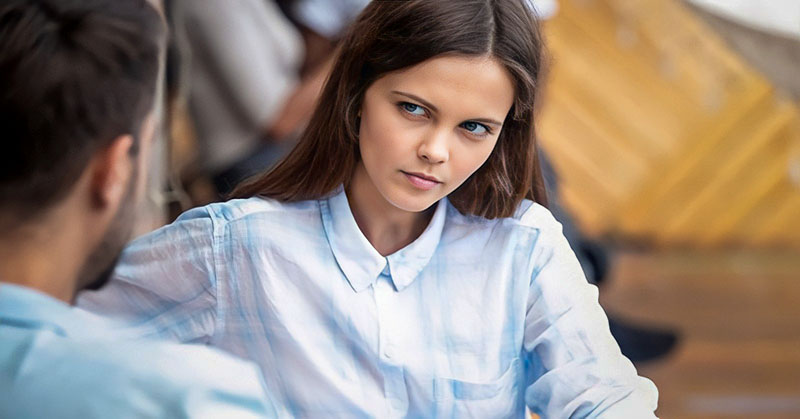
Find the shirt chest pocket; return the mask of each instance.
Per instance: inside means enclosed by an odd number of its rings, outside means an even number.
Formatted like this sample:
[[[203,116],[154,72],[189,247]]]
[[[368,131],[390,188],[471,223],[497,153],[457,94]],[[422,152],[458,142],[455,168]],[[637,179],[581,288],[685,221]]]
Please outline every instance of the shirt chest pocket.
[[[434,396],[436,403],[437,417],[459,417],[498,418],[521,417],[524,413],[524,409],[520,379],[522,375],[520,358],[514,358],[507,370],[503,372],[499,378],[486,382],[472,382],[439,377],[434,379]]]

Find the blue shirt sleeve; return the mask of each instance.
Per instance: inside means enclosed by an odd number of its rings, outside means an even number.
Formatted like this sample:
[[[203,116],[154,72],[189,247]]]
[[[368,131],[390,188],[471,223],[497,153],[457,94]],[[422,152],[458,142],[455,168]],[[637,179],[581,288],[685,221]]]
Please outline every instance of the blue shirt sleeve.
[[[205,347],[143,341],[122,343],[106,339],[74,340],[47,331],[16,330],[7,332],[5,338],[13,338],[13,358],[3,357],[0,350],[0,364],[4,365],[8,380],[0,380],[0,417],[56,417],[68,419],[105,418],[258,418],[286,417],[285,412],[266,395],[260,373],[255,365]]]
[[[214,334],[217,312],[216,280],[213,256],[214,224],[206,208],[196,208],[185,213],[173,223],[137,239],[125,249],[109,283],[98,291],[80,293],[76,305],[81,309],[119,321],[124,325],[123,333],[128,337],[159,337],[182,342],[207,343]]]
[[[533,270],[526,309],[523,353],[526,359],[526,383],[525,400],[531,411],[545,418],[654,418],[657,401],[657,389],[650,380],[638,376],[635,367],[621,352],[617,343],[610,333],[607,317],[598,302],[598,289],[586,281],[578,261],[561,231],[561,226],[543,209],[534,209],[537,224],[541,226],[532,258]]]

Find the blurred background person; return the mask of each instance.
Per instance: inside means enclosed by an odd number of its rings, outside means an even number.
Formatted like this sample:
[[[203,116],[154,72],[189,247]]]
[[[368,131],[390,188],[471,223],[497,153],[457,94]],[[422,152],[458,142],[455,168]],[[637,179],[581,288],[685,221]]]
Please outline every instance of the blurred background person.
[[[205,199],[222,197],[243,179],[273,164],[293,147],[295,137],[308,119],[330,68],[335,42],[348,23],[366,4],[365,0],[332,1],[302,0],[276,2],[271,0],[170,0],[167,5],[178,43],[177,47],[184,80],[189,113],[195,137],[197,158],[195,169],[198,175],[211,179],[216,195]]]

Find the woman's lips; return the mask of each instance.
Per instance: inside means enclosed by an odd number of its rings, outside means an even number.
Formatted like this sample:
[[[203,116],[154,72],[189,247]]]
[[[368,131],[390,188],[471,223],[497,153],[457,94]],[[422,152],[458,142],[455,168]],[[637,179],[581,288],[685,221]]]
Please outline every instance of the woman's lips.
[[[426,191],[432,189],[442,182],[433,179],[422,174],[402,172],[404,174],[411,184],[420,189]]]

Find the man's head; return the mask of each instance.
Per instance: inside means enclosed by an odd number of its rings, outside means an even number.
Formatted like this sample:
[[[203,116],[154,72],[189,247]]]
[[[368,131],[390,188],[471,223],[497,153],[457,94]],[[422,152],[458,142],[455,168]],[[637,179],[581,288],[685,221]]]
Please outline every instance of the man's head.
[[[128,237],[144,156],[155,125],[152,111],[159,69],[159,58],[165,31],[159,14],[144,0],[3,0],[0,4],[0,136],[3,142],[0,157],[0,235],[28,226],[53,221],[55,214],[85,214],[94,226],[85,235],[96,238],[80,273],[79,288],[94,284],[99,275],[110,268]],[[69,204],[73,211],[59,210]],[[77,220],[61,219],[62,224]]]

